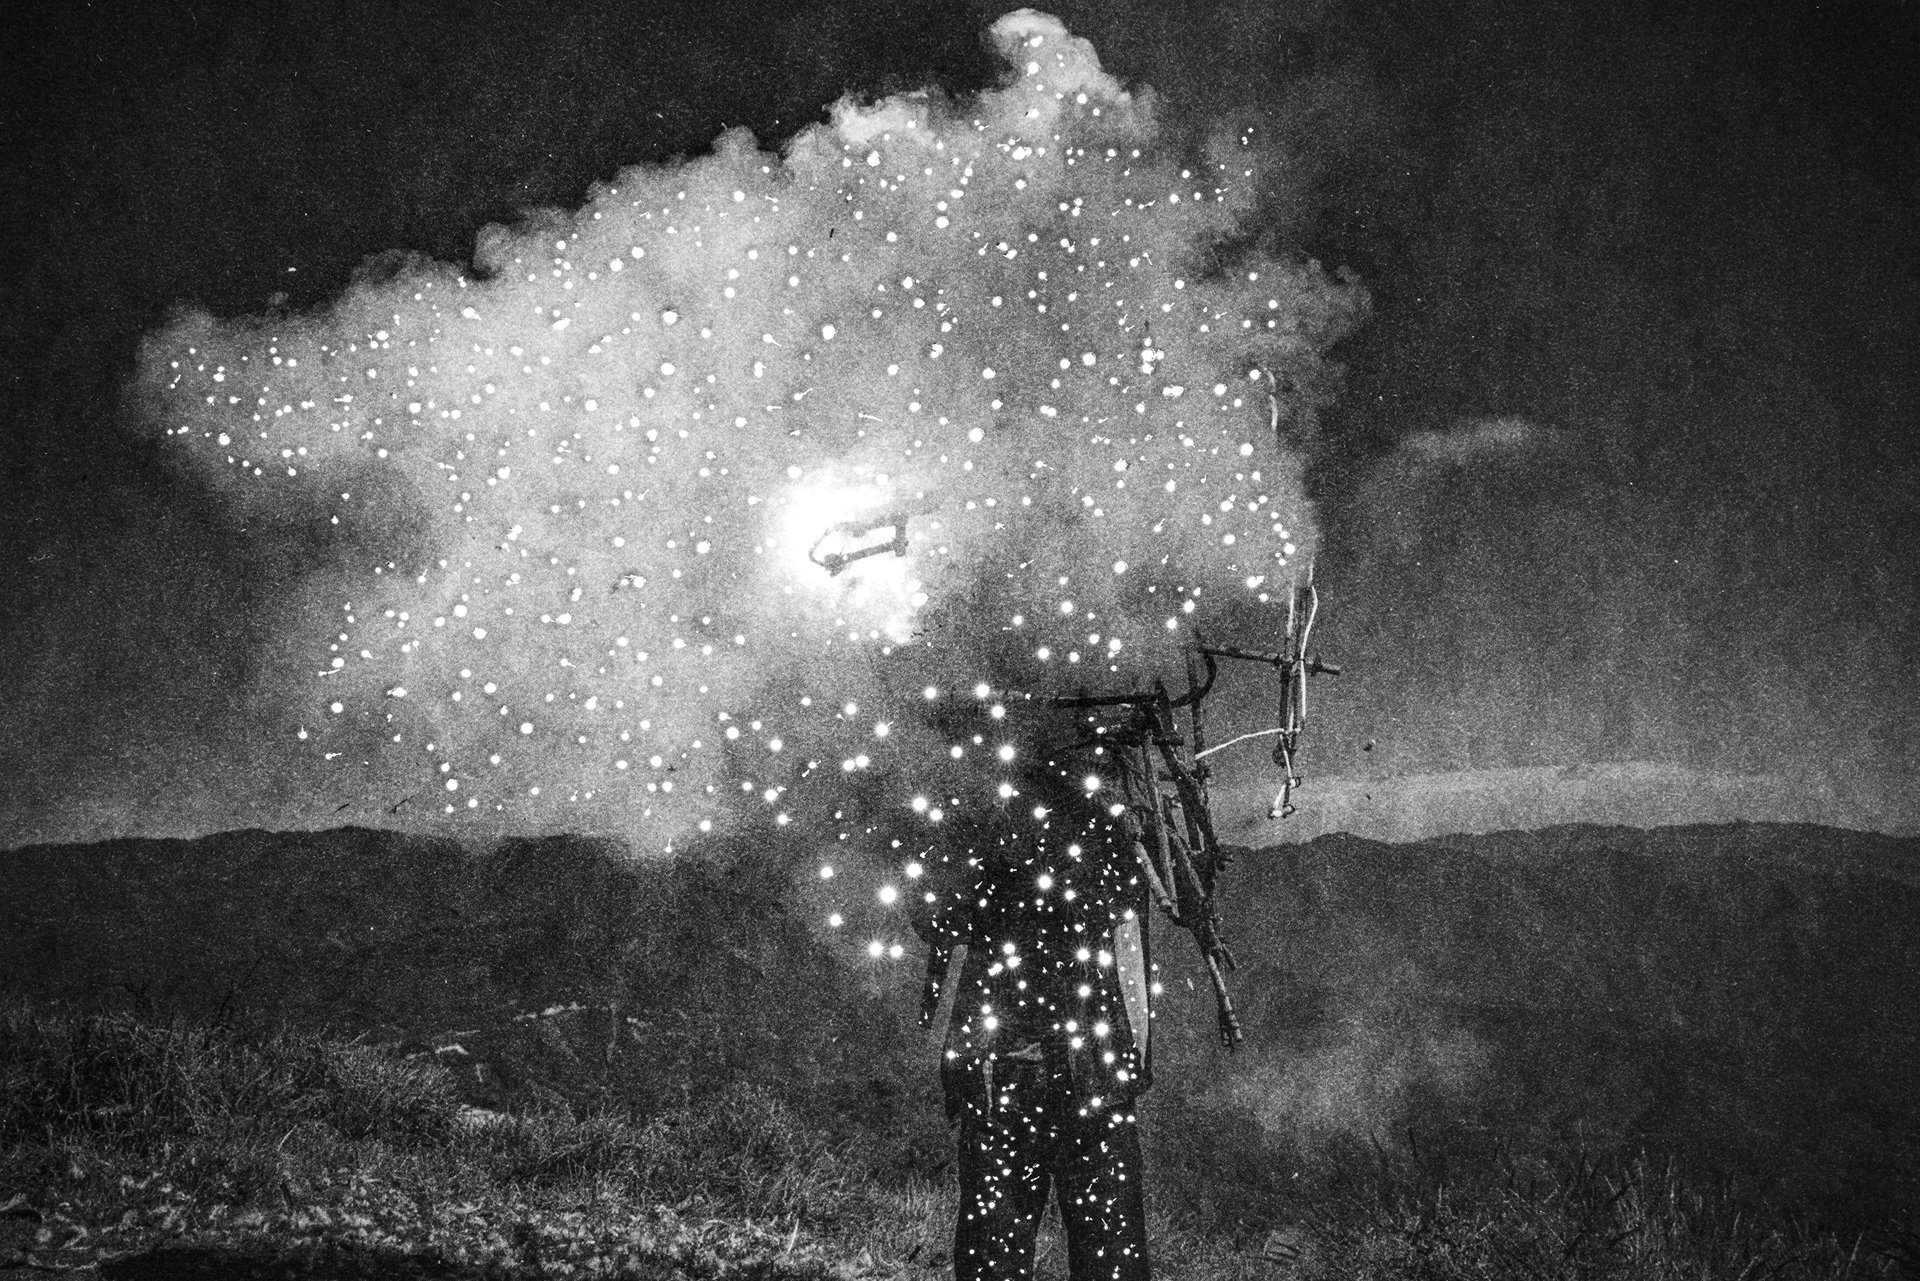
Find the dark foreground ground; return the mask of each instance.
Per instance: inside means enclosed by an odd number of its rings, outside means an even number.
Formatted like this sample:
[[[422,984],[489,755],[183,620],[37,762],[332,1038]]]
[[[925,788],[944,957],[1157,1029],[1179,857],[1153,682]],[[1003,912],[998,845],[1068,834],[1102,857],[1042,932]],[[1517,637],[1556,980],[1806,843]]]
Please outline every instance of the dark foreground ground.
[[[0,1034],[8,1107],[0,1122],[0,1265],[88,1264],[110,1275],[917,1275],[940,1266],[953,1198],[929,1050],[910,1026],[918,964],[875,962],[821,928],[802,852],[768,840],[671,865],[632,862],[617,844],[562,838],[467,850],[450,842],[353,829],[20,849],[0,856],[0,993],[14,1003]],[[1656,830],[1568,828],[1389,847],[1339,836],[1242,855],[1229,876],[1226,914],[1249,1045],[1231,1057],[1214,1048],[1210,995],[1186,937],[1158,932],[1167,985],[1148,1120],[1156,1245],[1167,1276],[1286,1276],[1258,1255],[1276,1231],[1302,1247],[1298,1273],[1334,1276],[1877,1276],[1910,1262],[1920,1200],[1920,843],[1821,828],[1750,826]]]

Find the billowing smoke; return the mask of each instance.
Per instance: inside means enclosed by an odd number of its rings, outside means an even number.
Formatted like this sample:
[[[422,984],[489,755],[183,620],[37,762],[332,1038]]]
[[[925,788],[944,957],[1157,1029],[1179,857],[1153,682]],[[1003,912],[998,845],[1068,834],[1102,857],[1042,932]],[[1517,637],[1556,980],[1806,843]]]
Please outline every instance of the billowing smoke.
[[[145,344],[138,387],[148,420],[242,512],[342,528],[379,557],[339,577],[312,576],[283,612],[282,637],[304,674],[275,695],[286,751],[333,763],[342,790],[490,828],[634,830],[655,850],[763,807],[781,822],[834,812],[845,780],[924,822],[995,789],[1018,736],[994,711],[1012,690],[1125,685],[1165,672],[1194,622],[1228,633],[1284,606],[1286,584],[1315,550],[1295,452],[1334,386],[1326,351],[1363,318],[1365,292],[1317,266],[1238,252],[1263,187],[1246,136],[1179,153],[1159,139],[1149,100],[1127,94],[1055,20],[1026,10],[1000,19],[991,33],[1015,72],[1004,87],[962,104],[924,93],[840,108],[775,156],[738,131],[684,165],[626,170],[578,211],[483,233],[471,273],[424,261],[358,285],[318,314],[232,321],[185,313]]]

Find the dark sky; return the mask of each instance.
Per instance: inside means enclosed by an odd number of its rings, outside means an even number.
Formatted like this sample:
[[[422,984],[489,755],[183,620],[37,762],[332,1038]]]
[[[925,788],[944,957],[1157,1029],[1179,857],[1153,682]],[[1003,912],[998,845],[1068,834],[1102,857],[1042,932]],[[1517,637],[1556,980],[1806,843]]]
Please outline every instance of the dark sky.
[[[1917,806],[1916,393],[1919,387],[1920,12],[1906,2],[1547,5],[1491,0],[1344,3],[1075,3],[1054,10],[1125,82],[1153,85],[1174,131],[1256,122],[1285,143],[1286,178],[1267,189],[1263,240],[1358,272],[1374,298],[1372,322],[1338,350],[1347,385],[1311,445],[1311,490],[1322,515],[1323,648],[1349,670],[1319,703],[1318,771],[1355,777],[1620,761],[1781,776],[1857,826],[1913,826]],[[255,6],[198,1],[174,6],[51,6],[5,20],[1,330],[6,386],[0,512],[0,840],[137,827],[140,789],[200,789],[254,751],[252,706],[282,584],[354,552],[323,529],[227,507],[149,437],[125,429],[119,396],[140,340],[184,300],[226,315],[322,304],[371,256],[401,249],[466,260],[480,227],[541,206],[570,207],[624,165],[698,153],[732,125],[772,143],[819,119],[833,99],[937,84],[964,94],[999,74],[980,39],[997,6],[947,3],[326,3]],[[249,821],[228,799],[206,811],[208,828]]]

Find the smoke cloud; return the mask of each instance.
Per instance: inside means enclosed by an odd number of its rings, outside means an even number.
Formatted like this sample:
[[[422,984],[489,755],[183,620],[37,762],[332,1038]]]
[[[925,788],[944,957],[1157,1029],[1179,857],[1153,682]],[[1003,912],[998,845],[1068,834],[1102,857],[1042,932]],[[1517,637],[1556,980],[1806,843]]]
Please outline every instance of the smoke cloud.
[[[1354,972],[1366,978],[1336,999],[1323,1026],[1281,1033],[1279,1044],[1257,1053],[1250,1063],[1221,1088],[1224,1097],[1256,1118],[1263,1128],[1311,1149],[1335,1140],[1382,1141],[1401,1131],[1420,1099],[1466,1099],[1483,1085],[1493,1055],[1490,1047],[1442,1013],[1432,984],[1411,963],[1372,955],[1367,966]]]
[[[242,517],[339,531],[355,562],[289,583],[256,691],[272,734],[329,792],[288,801],[289,825],[393,810],[496,830],[622,830],[654,850],[755,813],[830,823],[848,783],[921,822],[994,795],[1019,734],[1000,718],[1008,691],[1120,686],[1168,671],[1189,625],[1268,627],[1316,542],[1296,452],[1336,387],[1327,350],[1365,318],[1367,294],[1350,278],[1239,246],[1275,183],[1248,133],[1177,145],[1161,138],[1150,98],[1127,93],[1055,19],[1022,10],[990,32],[1013,72],[1004,86],[965,103],[926,93],[847,103],[774,156],[737,130],[685,164],[628,169],[579,209],[483,232],[471,272],[424,260],[389,263],[315,314],[222,320],[190,309],[145,342],[135,388],[144,421]]]

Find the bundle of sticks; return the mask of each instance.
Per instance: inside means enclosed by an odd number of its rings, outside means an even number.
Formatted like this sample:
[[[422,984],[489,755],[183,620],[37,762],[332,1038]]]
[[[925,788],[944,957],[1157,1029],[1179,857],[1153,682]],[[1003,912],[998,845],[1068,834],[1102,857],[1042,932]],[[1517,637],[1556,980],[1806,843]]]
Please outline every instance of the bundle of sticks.
[[[1295,762],[1306,713],[1306,677],[1317,674],[1338,675],[1340,669],[1306,653],[1319,601],[1310,577],[1304,589],[1291,591],[1285,645],[1273,652],[1210,644],[1197,633],[1186,654],[1186,692],[1174,696],[1160,679],[1151,690],[1114,694],[1075,693],[1046,700],[1055,707],[1089,709],[1112,708],[1124,713],[1117,722],[1096,725],[1091,741],[1105,748],[1120,787],[1122,833],[1131,842],[1152,900],[1174,925],[1191,932],[1206,963],[1215,992],[1221,1045],[1231,1050],[1245,1039],[1225,979],[1235,968],[1234,956],[1223,939],[1216,901],[1217,880],[1233,860],[1217,839],[1209,804],[1210,755],[1250,738],[1276,736],[1273,758],[1283,777],[1268,816],[1283,819],[1296,811],[1291,798],[1302,781]],[[1204,704],[1215,683],[1221,657],[1272,666],[1280,677],[1278,725],[1208,746]],[[1185,734],[1181,732],[1179,712],[1186,712]]]

